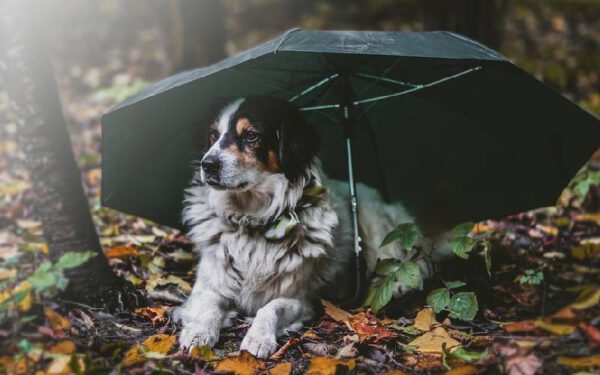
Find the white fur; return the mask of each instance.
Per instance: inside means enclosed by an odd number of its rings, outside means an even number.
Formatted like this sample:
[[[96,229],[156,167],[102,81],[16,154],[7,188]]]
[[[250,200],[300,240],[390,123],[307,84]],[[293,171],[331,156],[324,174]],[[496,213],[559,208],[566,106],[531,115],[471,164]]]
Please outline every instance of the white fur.
[[[189,233],[201,258],[193,291],[185,304],[176,310],[175,317],[184,323],[179,345],[186,348],[196,345],[214,345],[218,340],[220,328],[229,324],[229,319],[237,313],[250,317],[255,316],[253,323],[240,347],[259,357],[265,358],[276,351],[276,337],[289,330],[297,330],[313,313],[311,303],[326,289],[340,289],[339,279],[353,270],[352,264],[353,250],[347,183],[327,180],[317,165],[313,165],[293,184],[282,173],[266,174],[251,188],[246,190],[216,190],[203,185],[196,185],[187,190],[186,207],[183,214],[184,221],[192,228]],[[394,243],[382,249],[378,248],[385,235],[397,224],[414,221],[401,205],[385,205],[375,189],[359,184],[357,188],[359,199],[359,218],[368,268],[372,271],[378,258],[392,258],[407,259],[411,255]],[[327,189],[327,193],[319,203],[297,211],[301,224],[283,240],[267,240],[258,228],[287,210],[294,209],[310,179],[318,179]],[[427,277],[430,272],[429,264],[421,262],[422,274]]]

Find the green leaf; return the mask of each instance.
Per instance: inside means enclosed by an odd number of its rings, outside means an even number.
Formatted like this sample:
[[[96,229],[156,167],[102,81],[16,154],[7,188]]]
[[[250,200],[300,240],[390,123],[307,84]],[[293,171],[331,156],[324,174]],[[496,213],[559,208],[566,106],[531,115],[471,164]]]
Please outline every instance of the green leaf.
[[[468,259],[470,251],[472,250],[475,245],[476,241],[468,236],[459,237],[452,239],[451,243],[451,247],[454,253],[459,257],[463,259]]]
[[[443,283],[447,286],[445,287],[449,289],[454,289],[459,288],[466,285],[467,284],[461,281],[447,281]]]
[[[451,356],[466,362],[474,362],[486,357],[488,353],[487,349],[481,352],[471,351],[465,349],[461,347],[456,349],[450,353]]]
[[[56,285],[57,280],[56,271],[51,270],[52,266],[49,261],[44,261],[27,279],[30,284],[32,288],[38,291],[42,291]]]
[[[414,289],[419,288],[421,282],[420,269],[418,265],[415,261],[407,261],[402,263],[396,272],[396,280],[408,287]]]
[[[18,349],[20,349],[20,351],[24,353],[28,353],[32,351],[33,347],[31,343],[31,342],[26,339],[22,339],[17,345]]]
[[[518,282],[522,285],[526,284],[531,285],[538,285],[543,281],[544,277],[543,272],[530,269],[524,271],[524,275],[522,275],[518,278]]]
[[[371,307],[375,313],[377,312],[390,302],[393,296],[396,279],[394,274],[390,274],[384,278],[382,282],[377,288],[374,293],[371,302]]]
[[[385,246],[396,240],[400,240],[403,249],[410,250],[415,244],[419,236],[419,233],[414,223],[405,223],[399,225],[394,229],[386,235],[380,246],[380,248]]]
[[[485,240],[483,241],[482,242],[483,248],[482,253],[481,253],[484,259],[487,273],[491,277],[492,275],[491,270],[492,266],[491,249],[491,245],[489,241]]]
[[[478,309],[478,305],[476,295],[471,292],[461,292],[456,294],[451,298],[449,306],[450,314],[449,316],[452,318],[457,318],[461,320],[470,321],[474,318],[476,314]]]
[[[431,306],[433,310],[436,314],[447,308],[450,303],[450,291],[446,288],[439,288],[431,291],[426,299],[426,303]]]
[[[376,269],[376,273],[380,275],[384,276],[390,273],[395,272],[397,271],[401,264],[400,260],[389,258],[388,259],[384,259],[377,262]]]
[[[464,222],[466,223],[459,224],[454,227],[451,232],[454,238],[459,237],[464,237],[469,235],[473,229],[475,225],[473,222]]]
[[[68,252],[62,255],[59,259],[54,265],[53,268],[56,270],[62,270],[76,267],[84,263],[93,257],[97,255],[94,251],[87,251],[85,252]]]

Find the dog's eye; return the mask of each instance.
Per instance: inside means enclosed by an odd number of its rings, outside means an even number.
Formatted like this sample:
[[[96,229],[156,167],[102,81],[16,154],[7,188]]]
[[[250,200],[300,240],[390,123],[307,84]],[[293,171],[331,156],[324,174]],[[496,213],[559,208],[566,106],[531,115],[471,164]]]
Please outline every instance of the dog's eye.
[[[212,145],[214,143],[218,140],[219,136],[219,132],[218,131],[213,129],[213,130],[210,131],[209,136],[209,141]]]
[[[253,143],[257,141],[259,139],[259,135],[255,132],[249,131],[244,134],[244,140],[249,143]]]

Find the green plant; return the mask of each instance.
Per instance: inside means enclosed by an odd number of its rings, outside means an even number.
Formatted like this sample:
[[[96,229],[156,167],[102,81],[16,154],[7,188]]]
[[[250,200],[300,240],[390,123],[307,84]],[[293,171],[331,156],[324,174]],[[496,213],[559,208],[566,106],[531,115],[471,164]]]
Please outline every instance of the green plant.
[[[427,297],[426,301],[428,305],[430,305],[435,313],[438,313],[444,310],[450,311],[449,317],[468,321],[473,320],[478,310],[478,302],[475,293],[471,292],[460,292],[456,293],[453,291],[466,285],[463,281],[449,281],[444,283],[445,287],[432,290]]]
[[[487,234],[490,230],[485,230],[480,232],[474,233],[473,229],[476,228],[476,224],[472,222],[468,222],[457,225],[451,230],[452,238],[450,243],[453,253],[464,260],[468,259],[472,250],[477,246],[482,249],[480,255],[483,256],[485,262],[487,273],[491,276],[491,245],[488,240],[482,237],[482,234]]]

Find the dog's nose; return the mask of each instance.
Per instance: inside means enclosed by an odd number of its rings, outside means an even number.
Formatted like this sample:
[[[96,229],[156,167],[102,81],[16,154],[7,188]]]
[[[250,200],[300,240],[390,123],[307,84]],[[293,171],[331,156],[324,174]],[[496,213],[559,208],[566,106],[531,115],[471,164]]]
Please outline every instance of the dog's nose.
[[[201,162],[201,166],[205,173],[211,174],[215,174],[219,171],[221,164],[219,160],[215,158],[206,158]]]

